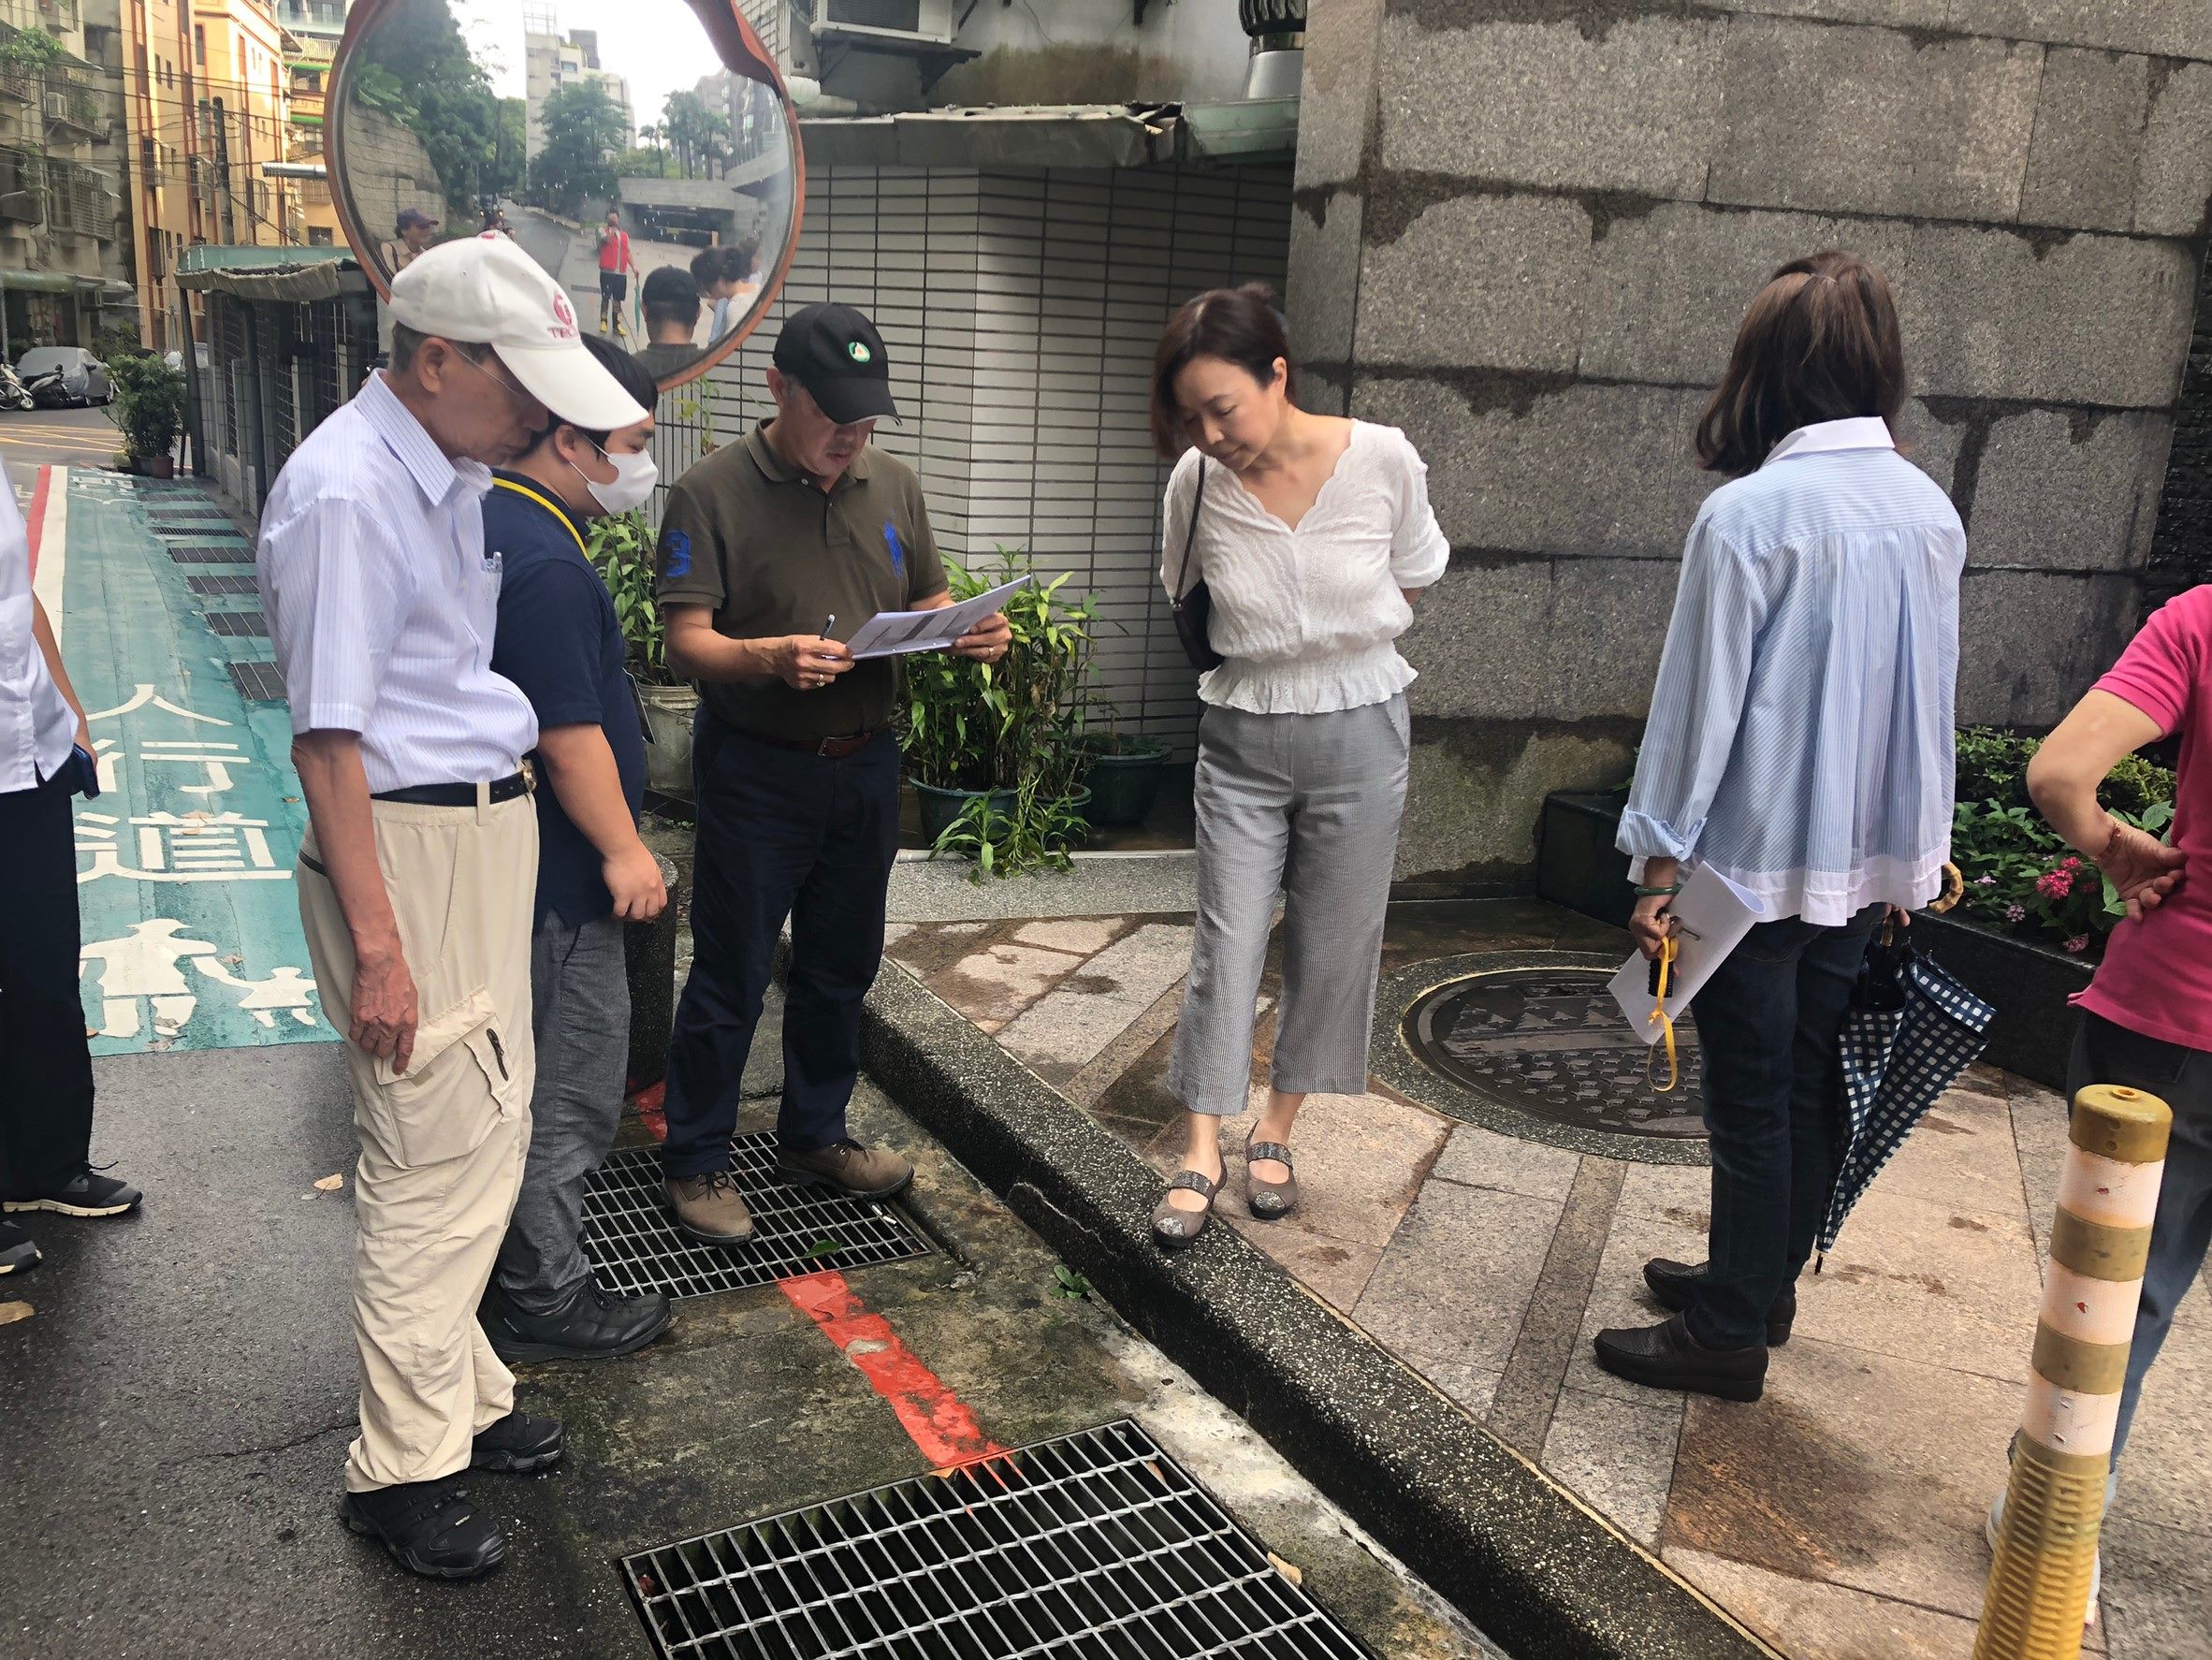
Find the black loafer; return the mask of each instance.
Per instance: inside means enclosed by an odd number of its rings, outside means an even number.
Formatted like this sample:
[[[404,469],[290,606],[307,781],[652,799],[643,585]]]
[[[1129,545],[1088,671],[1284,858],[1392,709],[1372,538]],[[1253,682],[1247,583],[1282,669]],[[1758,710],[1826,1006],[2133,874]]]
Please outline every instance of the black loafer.
[[[20,1229],[11,1224],[0,1222],[0,1275],[27,1272],[37,1265],[41,1259],[41,1253],[34,1241]]]
[[[1695,1284],[1705,1274],[1705,1264],[1689,1265],[1665,1259],[1652,1259],[1645,1264],[1642,1276],[1660,1306],[1671,1312],[1685,1312],[1693,1300]],[[1797,1306],[1794,1287],[1788,1287],[1777,1296],[1768,1314],[1766,1341],[1768,1347],[1780,1347],[1789,1341]]]
[[[552,1360],[613,1358],[632,1353],[657,1339],[672,1324],[673,1313],[669,1297],[656,1291],[626,1296],[608,1293],[593,1281],[588,1282],[569,1308],[556,1315],[535,1315],[521,1309],[494,1287],[479,1310],[479,1319],[495,1352],[507,1363]]]
[[[505,1560],[507,1540],[495,1523],[473,1508],[465,1491],[446,1480],[402,1484],[360,1493],[346,1493],[339,1507],[340,1520],[354,1534],[378,1539],[397,1561],[416,1574],[435,1579],[466,1580],[486,1574]]]
[[[564,1436],[561,1421],[549,1417],[536,1417],[516,1409],[473,1437],[471,1463],[473,1469],[507,1473],[527,1474],[549,1467],[561,1459]]]
[[[1601,1330],[1593,1340],[1598,1365],[1610,1374],[1647,1387],[1701,1393],[1733,1401],[1751,1402],[1760,1399],[1768,1354],[1763,1343],[1734,1349],[1709,1349],[1697,1344],[1687,1332],[1684,1316],[1678,1313],[1653,1328]]]

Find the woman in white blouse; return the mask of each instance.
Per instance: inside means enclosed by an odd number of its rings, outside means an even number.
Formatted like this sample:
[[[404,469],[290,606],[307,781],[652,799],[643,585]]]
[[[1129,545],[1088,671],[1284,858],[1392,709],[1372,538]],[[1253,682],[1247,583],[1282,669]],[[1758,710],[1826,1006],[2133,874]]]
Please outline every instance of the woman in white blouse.
[[[1207,292],[1171,320],[1155,358],[1151,421],[1161,454],[1180,457],[1165,494],[1163,579],[1175,596],[1203,580],[1212,594],[1210,643],[1226,661],[1204,676],[1195,791],[1200,881],[1198,925],[1169,1085],[1187,1110],[1186,1163],[1154,1214],[1153,1230],[1164,1244],[1182,1244],[1202,1232],[1224,1173],[1218,1121],[1246,1110],[1257,1004],[1275,898],[1285,896],[1281,992],[1268,1099],[1244,1146],[1250,1213],[1264,1220],[1285,1216],[1297,1201],[1288,1142],[1306,1093],[1365,1093],[1368,1041],[1386,908],[1407,775],[1410,727],[1404,691],[1416,676],[1392,644],[1411,620],[1411,599],[1444,572],[1448,549],[1427,503],[1424,463],[1401,431],[1299,409],[1282,319],[1264,288]]]

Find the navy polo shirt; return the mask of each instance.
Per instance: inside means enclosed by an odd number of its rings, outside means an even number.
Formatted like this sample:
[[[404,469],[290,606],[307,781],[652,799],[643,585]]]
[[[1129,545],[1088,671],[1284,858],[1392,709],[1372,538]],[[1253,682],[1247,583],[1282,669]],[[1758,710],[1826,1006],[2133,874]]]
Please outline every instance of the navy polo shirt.
[[[624,667],[624,643],[611,597],[580,546],[582,528],[543,486],[517,474],[495,471],[495,484],[483,502],[486,549],[501,554],[503,567],[491,668],[520,687],[543,728],[598,723],[606,736],[633,817],[641,808],[647,759],[639,706]],[[602,876],[603,856],[564,811],[542,772],[535,796],[541,830],[535,919],[541,926],[550,912],[572,929],[612,912],[612,898]]]

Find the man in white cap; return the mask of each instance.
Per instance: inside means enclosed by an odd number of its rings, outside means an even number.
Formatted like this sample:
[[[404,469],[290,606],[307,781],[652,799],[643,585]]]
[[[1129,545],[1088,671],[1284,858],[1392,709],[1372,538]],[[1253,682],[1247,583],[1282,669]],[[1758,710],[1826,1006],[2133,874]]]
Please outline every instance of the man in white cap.
[[[295,759],[313,822],[297,869],[302,920],[326,1008],[343,1012],[358,1158],[353,1319],[361,1363],[360,1432],[348,1449],[341,1519],[421,1575],[473,1578],[504,1559],[505,1536],[452,1485],[464,1469],[540,1470],[560,1456],[561,1425],[515,1410],[513,1381],[474,1318],[525,1168],[532,1077],[530,957],[538,830],[522,758],[538,737],[530,702],[490,668],[502,565],[485,546],[480,506],[495,464],[513,459],[552,415],[590,430],[632,426],[646,415],[585,348],[568,296],[511,240],[494,233],[426,251],[391,282],[391,363],[302,442],[276,481],[263,516],[257,578],[291,706]]]

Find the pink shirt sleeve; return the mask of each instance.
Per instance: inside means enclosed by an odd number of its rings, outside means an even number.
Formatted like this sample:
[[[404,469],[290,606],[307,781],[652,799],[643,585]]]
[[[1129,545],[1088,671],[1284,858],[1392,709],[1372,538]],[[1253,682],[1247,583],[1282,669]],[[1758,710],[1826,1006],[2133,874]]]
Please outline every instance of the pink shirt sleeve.
[[[2169,735],[2182,726],[2193,690],[2205,681],[2207,660],[2212,658],[2212,585],[2204,585],[2176,597],[2155,613],[2096,687],[2144,711]]]

